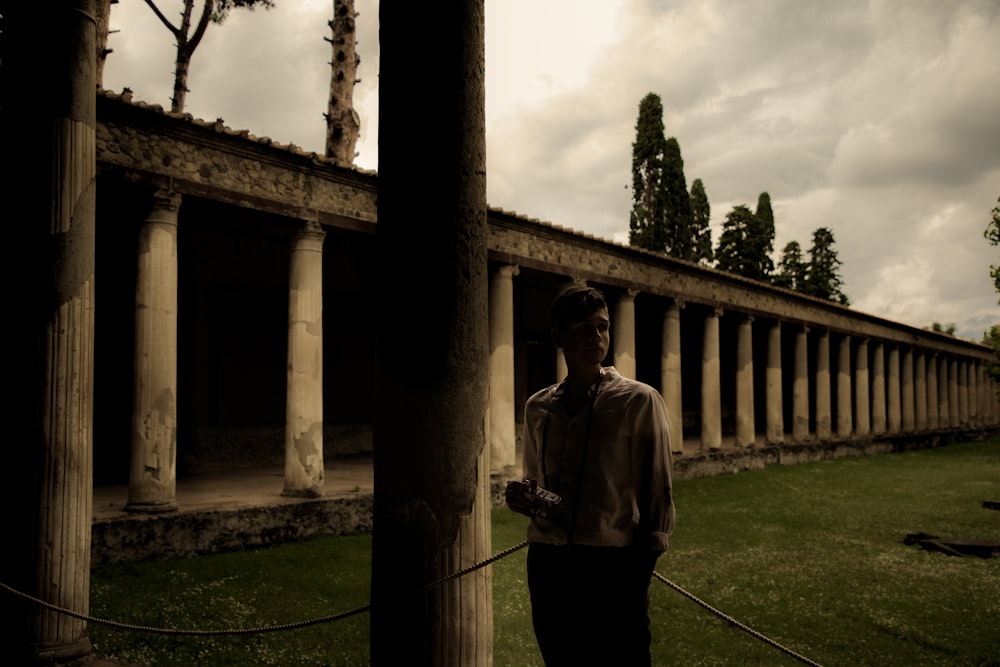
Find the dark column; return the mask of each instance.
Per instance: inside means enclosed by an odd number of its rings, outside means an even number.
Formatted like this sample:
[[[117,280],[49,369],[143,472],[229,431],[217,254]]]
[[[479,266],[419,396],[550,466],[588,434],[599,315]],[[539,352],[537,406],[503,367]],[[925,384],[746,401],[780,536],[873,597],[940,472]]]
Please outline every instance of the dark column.
[[[95,75],[97,44],[95,6],[92,0],[55,2],[9,2],[3,7],[2,112],[4,192],[1,198],[9,267],[18,267],[8,307],[12,315],[5,323],[5,342],[13,359],[6,373],[5,409],[11,430],[5,463],[10,473],[2,486],[5,515],[4,583],[45,602],[83,614],[89,611],[90,560],[92,508],[92,442],[96,203],[96,114]],[[91,649],[86,622],[2,593],[0,605],[5,664],[66,663],[87,656]],[[27,150],[11,150],[28,140]]]
[[[409,2],[380,4],[379,151],[377,253],[378,269],[377,406],[374,430],[375,499],[372,562],[371,656],[373,665],[398,665],[401,649],[411,665],[486,665],[493,650],[489,568],[423,592],[424,586],[490,555],[488,473],[485,455],[488,378],[488,297],[485,151],[484,0],[466,0],[427,5]]]

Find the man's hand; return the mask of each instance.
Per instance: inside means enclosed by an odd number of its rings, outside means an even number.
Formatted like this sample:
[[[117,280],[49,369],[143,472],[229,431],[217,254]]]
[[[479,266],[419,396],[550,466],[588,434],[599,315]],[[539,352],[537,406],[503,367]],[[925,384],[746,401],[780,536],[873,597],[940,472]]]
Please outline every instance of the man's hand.
[[[532,480],[527,479],[523,481],[512,481],[508,483],[505,492],[505,499],[507,504],[510,509],[518,513],[531,517],[537,516],[538,512],[537,505],[533,491],[537,483]]]

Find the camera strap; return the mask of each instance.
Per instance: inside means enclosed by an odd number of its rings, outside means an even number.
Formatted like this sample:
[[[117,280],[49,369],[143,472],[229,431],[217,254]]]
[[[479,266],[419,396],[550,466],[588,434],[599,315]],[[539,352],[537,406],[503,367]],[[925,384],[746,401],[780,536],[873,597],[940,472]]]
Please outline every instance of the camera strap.
[[[593,392],[588,410],[587,419],[582,447],[580,464],[574,496],[570,523],[567,529],[567,544],[572,546],[577,518],[578,504],[581,493],[583,477],[590,441],[591,430],[596,403],[606,373],[603,367],[594,385]],[[551,401],[547,408],[543,428],[540,452],[540,467],[545,488],[551,488],[546,467],[547,434],[551,411]]]

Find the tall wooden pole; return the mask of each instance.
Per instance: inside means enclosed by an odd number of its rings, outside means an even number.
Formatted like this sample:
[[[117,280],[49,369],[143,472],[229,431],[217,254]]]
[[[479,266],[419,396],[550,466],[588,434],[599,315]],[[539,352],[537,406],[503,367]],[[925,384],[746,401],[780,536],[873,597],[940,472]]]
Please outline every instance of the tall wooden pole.
[[[398,665],[402,649],[407,665],[489,665],[492,631],[489,568],[425,591],[426,586],[489,555],[488,462],[485,457],[488,374],[488,299],[485,150],[484,0],[451,0],[429,7],[415,2],[380,4],[379,152],[377,248],[378,272],[377,405],[374,450],[375,493],[372,565],[371,656],[373,665]]]

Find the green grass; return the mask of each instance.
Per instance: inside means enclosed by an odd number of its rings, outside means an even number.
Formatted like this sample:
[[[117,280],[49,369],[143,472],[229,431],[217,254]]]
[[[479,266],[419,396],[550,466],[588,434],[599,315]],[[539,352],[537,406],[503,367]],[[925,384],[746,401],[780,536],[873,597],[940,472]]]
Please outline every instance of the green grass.
[[[952,539],[1000,541],[1000,512],[983,508],[983,500],[1000,500],[1000,437],[985,441],[883,456],[840,459],[675,483],[679,522],[670,550],[658,563],[657,571],[692,595],[785,648],[822,665],[920,665],[965,666],[1000,665],[1000,559],[948,556],[903,543],[906,534],[924,532]],[[105,567],[93,572],[91,615],[142,626],[216,630],[280,625],[337,614],[368,605],[371,537],[363,536],[320,539],[246,552]],[[155,665],[367,665],[369,616],[365,611],[347,618],[289,631],[231,636],[165,636],[90,624],[96,654],[122,661]],[[711,665],[801,665],[800,660],[725,621],[656,579],[651,589],[654,664]],[[524,573],[525,549],[493,564],[495,666],[541,666],[533,636]],[[493,512],[493,548],[496,553],[524,540],[525,519],[502,508]]]

